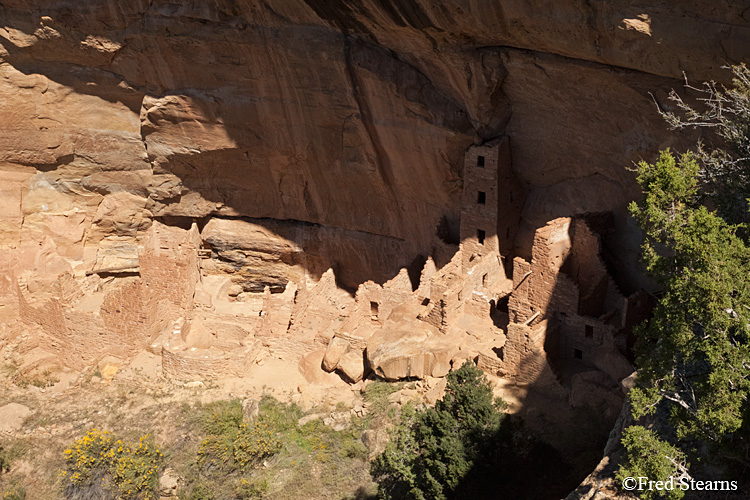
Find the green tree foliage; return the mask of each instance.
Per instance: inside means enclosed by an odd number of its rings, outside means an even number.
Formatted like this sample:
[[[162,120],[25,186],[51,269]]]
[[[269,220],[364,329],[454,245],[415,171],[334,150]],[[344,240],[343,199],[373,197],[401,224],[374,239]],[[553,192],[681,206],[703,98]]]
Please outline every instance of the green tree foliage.
[[[419,412],[406,406],[402,413],[402,422],[393,435],[391,441],[384,452],[376,458],[371,467],[372,476],[379,484],[379,497],[385,499],[423,500],[428,499],[442,500],[453,497],[461,482],[473,468],[483,452],[484,444],[493,439],[499,429],[502,418],[499,401],[494,400],[490,384],[476,366],[468,362],[459,369],[449,374],[445,397],[433,407]]]
[[[735,68],[735,89],[719,91],[712,82],[706,86],[708,110],[701,114],[679,101],[688,114],[685,119],[667,115],[674,126],[715,126],[728,148],[709,151],[700,144],[698,153],[687,153],[677,157],[669,151],[663,151],[655,165],[641,162],[638,168],[638,181],[645,194],[642,203],[629,207],[646,234],[643,253],[648,270],[664,288],[650,321],[639,329],[636,350],[639,373],[638,386],[629,393],[635,419],[667,409],[676,434],[670,438],[676,444],[712,454],[713,458],[727,459],[748,469],[744,456],[748,449],[750,378],[750,247],[746,241],[747,229],[737,214],[737,200],[745,201],[750,195],[750,180],[744,178],[750,159],[750,106],[750,72],[743,66]],[[636,437],[648,441],[639,446],[660,449],[651,439],[657,437],[634,430],[625,435],[631,451],[626,468],[646,470],[645,456],[635,448]],[[718,206],[720,210],[712,211],[705,205]]]
[[[712,204],[717,207],[720,216],[730,223],[750,222],[747,199],[750,192],[750,70],[743,64],[731,67],[734,76],[732,87],[728,88],[718,85],[713,81],[704,83],[701,87],[693,87],[686,82],[685,86],[689,93],[696,94],[703,105],[700,110],[685,102],[680,95],[673,91],[669,98],[674,102],[682,113],[662,112],[662,115],[674,129],[689,128],[700,128],[709,129],[716,133],[709,136],[710,143],[700,142],[697,146],[696,156],[701,166],[698,177],[701,181],[701,196],[709,198]]]
[[[646,194],[641,206],[633,204],[630,209],[646,232],[647,238],[643,248],[648,269],[664,287],[664,292],[647,327],[640,329],[637,361],[642,388],[635,390],[632,399],[636,413],[648,413],[662,397],[675,405],[673,412],[681,435],[694,434],[713,440],[739,429],[750,388],[750,279],[750,250],[736,234],[738,227],[729,224],[697,202],[697,164],[691,154],[685,154],[678,160],[666,150],[654,165],[640,163],[638,179]]]
[[[641,426],[632,426],[625,429],[622,442],[626,450],[626,460],[616,475],[617,482],[621,482],[627,478],[648,478],[654,481],[667,481],[671,479],[673,488],[661,491],[644,489],[640,494],[644,500],[661,497],[673,500],[678,500],[685,496],[685,491],[679,488],[680,479],[688,478],[685,455],[673,446],[657,437],[653,432]]]

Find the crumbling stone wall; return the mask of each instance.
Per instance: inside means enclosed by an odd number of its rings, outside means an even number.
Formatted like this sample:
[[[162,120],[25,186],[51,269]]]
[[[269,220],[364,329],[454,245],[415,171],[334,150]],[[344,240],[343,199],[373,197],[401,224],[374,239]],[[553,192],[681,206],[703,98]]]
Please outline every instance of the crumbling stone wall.
[[[475,253],[467,259],[466,254],[476,248],[475,243],[471,241],[461,243],[459,250],[449,264],[431,274],[429,281],[429,292],[422,303],[426,306],[419,318],[443,332],[462,315],[467,314],[479,317],[488,317],[490,312],[490,302],[506,295],[511,292],[512,282],[506,276],[501,255],[497,252],[486,252],[483,256]],[[419,290],[426,290],[427,286],[421,285]],[[432,266],[429,259],[424,267]]]
[[[51,297],[41,301],[33,301],[17,282],[16,292],[20,317],[24,322],[40,325],[46,334],[40,347],[58,355],[65,365],[79,369],[91,364],[99,357],[106,355],[129,357],[144,347],[161,332],[153,326],[163,328],[171,314],[191,306],[195,288],[199,275],[196,247],[197,228],[187,232],[155,223],[147,233],[139,256],[141,277],[120,278],[117,286],[104,292],[100,307],[96,311],[78,310],[78,304],[85,295],[79,282],[69,273],[62,273],[51,286]],[[160,305],[163,301],[173,306]]]
[[[590,230],[584,219],[576,218],[571,221],[568,231],[571,244],[571,250],[560,270],[576,282],[579,288],[578,313],[589,316],[598,316],[605,312],[604,309],[609,283],[607,270],[600,256],[601,245],[599,237]]]
[[[406,269],[402,269],[394,278],[388,281],[381,286],[372,281],[367,281],[359,286],[355,295],[355,307],[341,325],[340,331],[350,333],[359,329],[364,325],[371,324],[376,327],[383,324],[396,307],[412,299],[413,295],[412,286]]]
[[[203,380],[227,377],[237,377],[243,375],[251,364],[255,362],[261,352],[260,341],[239,350],[228,352],[215,349],[204,349],[186,350],[180,347],[174,347],[167,345],[163,346],[161,353],[162,357],[162,369],[168,375],[179,380]]]
[[[282,293],[271,293],[270,288],[266,287],[263,293],[263,303],[260,320],[256,331],[257,335],[278,337],[286,335],[289,329],[293,312],[294,303],[297,292],[297,285],[290,281]]]
[[[200,278],[200,272],[198,250],[200,243],[200,237],[195,223],[188,231],[154,222],[153,226],[146,232],[139,254],[140,270],[140,275],[144,285],[148,290],[149,296],[159,299],[167,299],[181,308],[188,309],[192,307],[196,284]]]
[[[538,311],[544,317],[551,317],[554,313],[581,314],[595,317],[601,315],[609,295],[611,281],[599,255],[600,245],[598,236],[593,233],[583,219],[558,218],[536,231],[532,253],[532,262],[528,263],[520,258],[514,259],[514,292],[509,302],[512,320],[523,323]],[[617,302],[617,298],[609,297],[610,302]]]
[[[577,359],[587,364],[591,363],[596,349],[603,346],[614,346],[614,339],[617,332],[617,328],[605,321],[591,317],[579,315],[568,315],[560,313],[558,317],[560,324],[559,350],[558,355],[560,359]]]
[[[507,278],[500,254],[491,254],[481,259],[469,271],[462,281],[460,292],[463,299],[463,308],[462,313],[478,317],[490,317],[490,302],[507,295],[512,289],[512,281]]]
[[[565,394],[566,392],[560,384],[550,365],[544,346],[546,337],[556,326],[544,321],[533,327],[512,323],[508,327],[506,343],[502,348],[499,357],[493,357],[480,353],[477,361],[480,368],[490,373],[513,379],[516,383],[533,385],[537,388],[543,388],[554,393]]]
[[[625,326],[626,320],[624,313],[627,304],[607,272],[599,253],[600,245],[598,237],[582,219],[559,218],[552,221],[535,233],[531,263],[519,258],[514,259],[514,290],[509,301],[509,310],[511,322],[534,325],[546,319],[555,319],[558,326],[555,330],[547,332],[544,347],[554,363],[573,360],[592,366],[595,352],[601,348],[616,350],[625,348],[623,341],[617,343],[618,332]]]
[[[138,300],[130,304],[120,302],[121,290],[117,289],[106,295],[103,314],[76,311],[65,307],[59,298],[54,297],[37,305],[31,303],[29,299],[18,285],[17,291],[20,317],[24,322],[40,325],[47,335],[40,339],[39,347],[57,355],[63,364],[72,368],[81,369],[105,354],[128,357],[144,346],[147,319]],[[125,296],[131,297],[138,295],[131,292]],[[113,307],[111,313],[105,307]]]

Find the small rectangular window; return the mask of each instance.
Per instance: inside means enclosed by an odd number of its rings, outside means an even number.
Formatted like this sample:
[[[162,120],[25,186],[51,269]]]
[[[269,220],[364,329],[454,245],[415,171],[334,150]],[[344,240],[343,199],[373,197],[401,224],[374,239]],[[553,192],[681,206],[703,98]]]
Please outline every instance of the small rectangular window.
[[[482,287],[486,287],[487,283],[487,273],[484,273],[482,277]]]
[[[594,330],[593,326],[589,325],[585,325],[585,337],[588,338],[593,338],[593,334]]]
[[[477,232],[477,237],[479,244],[484,244],[485,238],[485,232],[484,230],[478,229]]]
[[[583,358],[583,353],[582,351],[578,349],[574,349],[574,359],[582,360]]]
[[[485,205],[486,201],[486,193],[479,190],[477,198],[477,203],[481,205]]]
[[[370,304],[371,314],[372,316],[376,316],[378,315],[379,307],[378,303],[373,301],[371,301]]]
[[[481,155],[478,155],[477,158],[477,167],[482,168],[485,166],[485,157]]]

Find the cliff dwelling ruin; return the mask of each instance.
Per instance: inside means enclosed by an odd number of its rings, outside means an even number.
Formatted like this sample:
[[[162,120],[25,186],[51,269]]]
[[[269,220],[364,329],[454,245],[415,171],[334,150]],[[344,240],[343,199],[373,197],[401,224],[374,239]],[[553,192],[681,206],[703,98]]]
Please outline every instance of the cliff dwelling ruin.
[[[556,394],[583,394],[586,405],[607,402],[613,415],[619,408],[618,383],[633,371],[625,356],[628,330],[646,314],[642,293],[622,296],[600,257],[600,240],[582,217],[555,219],[536,231],[530,262],[518,256],[509,262],[524,200],[524,189],[513,173],[508,137],[470,147],[465,155],[458,245],[433,237],[433,251],[415,272],[404,267],[382,285],[370,280],[360,284],[353,295],[338,285],[337,272],[343,266],[316,247],[321,242],[317,226],[298,226],[292,239],[268,223],[240,218],[212,218],[206,222],[193,220],[183,228],[158,222],[137,229],[136,243],[112,253],[121,237],[105,235],[90,250],[92,269],[72,268],[49,237],[32,256],[34,264],[23,271],[9,270],[3,275],[2,300],[18,310],[25,333],[17,347],[28,371],[49,362],[80,370],[107,358],[123,365],[143,348],[161,357],[163,373],[180,380],[201,380],[243,376],[249,366],[270,357],[297,362],[303,374],[313,382],[316,370],[335,372],[353,384],[370,374],[391,381],[443,376],[469,358],[486,372],[522,384],[530,384]],[[47,219],[48,227],[76,216],[74,212]]]
[[[164,418],[161,440],[177,449],[185,443],[178,418],[221,399],[259,400],[268,392],[329,422],[367,417],[366,387],[399,387],[383,405],[435,404],[446,388],[446,375],[469,359],[481,368],[513,416],[576,468],[567,492],[594,469],[623,404],[633,361],[634,326],[649,315],[656,287],[645,275],[639,257],[643,233],[626,208],[642,191],[629,166],[668,148],[683,152],[697,142],[690,132],[669,131],[658,112],[673,109],[669,91],[683,92],[684,79],[725,83],[732,77],[721,66],[747,61],[750,20],[742,3],[682,2],[636,5],[631,2],[467,2],[300,0],[135,1],[7,0],[0,3],[0,379],[0,421],[7,403],[27,405],[31,418],[11,432],[0,426],[0,441],[10,435],[44,451],[9,474],[28,479],[30,498],[56,499],[34,488],[53,488],[35,476],[58,465],[50,450],[96,426],[138,427]],[[388,440],[385,416],[369,436],[378,447]],[[368,447],[359,466],[363,484],[370,481]],[[309,498],[351,498],[353,489]]]

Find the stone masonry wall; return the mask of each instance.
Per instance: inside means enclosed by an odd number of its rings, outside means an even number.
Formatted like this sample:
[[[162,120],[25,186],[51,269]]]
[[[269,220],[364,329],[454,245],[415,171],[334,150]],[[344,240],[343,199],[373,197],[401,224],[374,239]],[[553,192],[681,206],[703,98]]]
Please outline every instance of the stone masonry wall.
[[[570,218],[553,220],[535,233],[532,262],[528,263],[520,258],[514,259],[514,291],[509,301],[510,321],[525,322],[537,312],[541,313],[538,321],[546,317],[550,317],[555,311],[578,312],[579,289],[568,276],[560,272],[561,265],[569,256],[571,247],[568,233],[570,226]]]
[[[498,173],[499,149],[497,143],[492,143],[487,145],[473,147],[468,150],[464,160],[463,183],[463,192],[461,210],[460,237],[463,253],[463,267],[466,272],[471,266],[470,262],[475,255],[482,256],[492,252],[499,252],[499,243],[497,235],[498,217]]]

